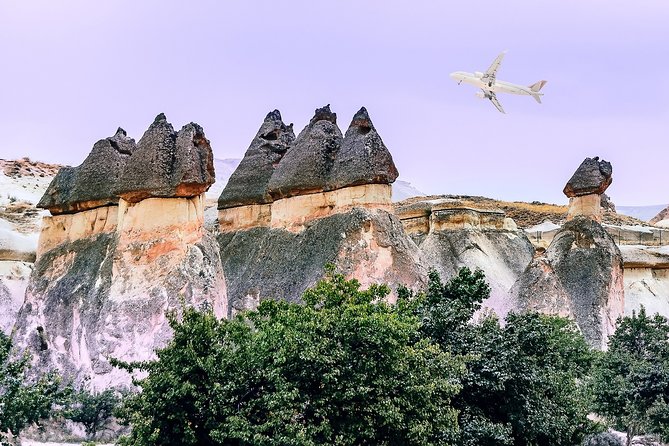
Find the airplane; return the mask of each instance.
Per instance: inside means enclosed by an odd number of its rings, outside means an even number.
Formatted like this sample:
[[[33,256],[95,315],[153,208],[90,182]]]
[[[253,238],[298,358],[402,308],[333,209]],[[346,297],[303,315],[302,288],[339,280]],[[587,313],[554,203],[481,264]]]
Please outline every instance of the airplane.
[[[463,82],[473,85],[482,89],[475,94],[480,98],[488,98],[492,103],[501,113],[506,113],[497,98],[496,93],[507,93],[521,95],[531,95],[537,102],[541,104],[540,98],[544,94],[539,92],[547,82],[546,80],[541,80],[527,87],[507,82],[496,80],[496,74],[507,51],[504,51],[497,56],[486,72],[476,72],[472,73],[460,71],[451,73],[450,77],[458,82],[458,86]]]

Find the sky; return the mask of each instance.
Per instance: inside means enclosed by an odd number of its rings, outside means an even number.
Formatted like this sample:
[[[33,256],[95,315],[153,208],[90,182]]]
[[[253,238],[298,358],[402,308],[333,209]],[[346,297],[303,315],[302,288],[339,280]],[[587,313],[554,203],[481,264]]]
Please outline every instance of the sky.
[[[330,103],[344,132],[359,107],[365,106],[404,179],[425,193],[481,195],[497,199],[567,203],[562,187],[585,157],[599,156],[613,163],[613,183],[607,192],[618,206],[669,203],[669,191],[663,188],[669,160],[669,0],[520,0],[461,2],[414,0],[261,1],[81,0],[0,0],[0,158],[13,159],[28,156],[39,161],[79,165],[97,140],[112,135],[120,125],[137,141],[158,113],[164,112],[177,129],[193,120],[203,126],[217,158],[241,158],[267,112],[279,108],[285,121],[301,131],[317,108]],[[447,76],[454,71],[484,71],[501,50],[508,50],[497,79],[527,85],[546,78],[542,105],[528,97],[499,94],[507,114],[501,114],[486,100],[477,98],[474,86],[458,85]]]

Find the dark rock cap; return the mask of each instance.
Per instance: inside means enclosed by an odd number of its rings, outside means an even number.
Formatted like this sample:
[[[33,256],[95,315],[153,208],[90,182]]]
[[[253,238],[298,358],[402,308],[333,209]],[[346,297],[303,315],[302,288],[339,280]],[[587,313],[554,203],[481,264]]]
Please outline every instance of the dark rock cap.
[[[342,146],[338,153],[329,181],[329,189],[334,189],[365,184],[389,184],[395,181],[399,174],[391,155],[376,130],[364,106],[354,116],[342,142]]]
[[[137,202],[149,197],[193,197],[205,192],[215,180],[212,150],[202,128],[198,124],[192,123],[186,125],[177,133],[166,119],[165,115],[160,113],[138,143],[135,151],[126,166],[116,189],[116,194],[130,202]]]
[[[336,123],[336,114],[330,111],[329,105],[315,111],[315,115],[307,126],[300,132],[291,148],[284,156],[271,177],[268,188],[273,199],[285,198],[298,195],[320,192],[328,189],[328,180],[338,152],[342,144],[342,134]]]
[[[274,110],[267,115],[239,165],[228,181],[218,200],[218,209],[224,209],[243,205],[271,203],[272,199],[268,191],[268,185],[275,169],[295,139],[292,124],[286,126],[282,120],[279,110]]]
[[[612,182],[612,164],[604,160],[599,161],[599,157],[585,159],[567,183],[563,191],[566,196],[571,197],[593,194],[602,194]]]
[[[123,129],[119,128],[114,136],[98,141],[82,164],[76,167],[63,167],[53,179],[37,206],[48,210],[54,215],[66,213],[72,213],[118,203],[118,198],[114,193],[125,166],[131,155],[136,149],[135,141],[127,136]]]

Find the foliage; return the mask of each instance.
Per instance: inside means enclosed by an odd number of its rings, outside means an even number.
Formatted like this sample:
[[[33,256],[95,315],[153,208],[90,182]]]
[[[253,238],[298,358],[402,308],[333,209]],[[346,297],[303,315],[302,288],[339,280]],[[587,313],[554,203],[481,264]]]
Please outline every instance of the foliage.
[[[0,444],[10,443],[19,435],[23,428],[42,419],[49,417],[53,406],[64,401],[67,395],[68,389],[62,387],[60,379],[53,372],[38,379],[31,380],[27,375],[30,357],[26,354],[14,358],[11,339],[0,331]]]
[[[389,291],[386,286],[373,286],[362,292],[358,282],[331,272],[328,277],[303,294],[304,305],[266,300],[254,311],[239,315],[233,320],[217,320],[211,312],[186,309],[181,319],[169,317],[175,336],[168,346],[157,353],[158,360],[141,364],[122,364],[127,368],[139,367],[149,374],[138,382],[142,392],[126,400],[120,412],[122,418],[133,425],[132,433],[123,444],[142,445],[156,444],[297,445],[333,444],[338,445],[409,445],[452,444],[457,431],[457,414],[449,402],[458,391],[464,369],[463,360],[442,351],[419,334],[420,324],[410,305],[389,305],[383,302]]]
[[[108,389],[101,392],[92,392],[84,387],[73,394],[69,406],[63,413],[64,417],[74,422],[83,424],[87,435],[91,439],[95,439],[97,432],[106,427],[112,416],[113,412],[120,403],[120,399],[114,390]]]
[[[464,445],[576,445],[590,429],[587,419],[588,407],[584,382],[591,366],[592,356],[589,347],[573,322],[567,319],[536,314],[509,315],[502,326],[494,316],[483,316],[478,323],[471,320],[489,293],[483,273],[462,268],[456,276],[444,285],[435,271],[431,272],[425,293],[415,296],[404,291],[403,298],[416,301],[413,305],[423,324],[424,333],[439,343],[443,350],[468,357],[468,372],[463,381],[463,389],[453,400],[453,406],[460,410],[459,421],[462,431],[458,443]]]
[[[656,434],[666,440],[669,436],[669,323],[666,318],[657,314],[651,317],[647,316],[643,306],[637,314],[619,319],[617,328],[613,336],[609,338],[608,351],[601,355],[596,365],[593,380],[594,407],[596,412],[610,421],[618,429],[626,431],[629,439],[638,434]]]

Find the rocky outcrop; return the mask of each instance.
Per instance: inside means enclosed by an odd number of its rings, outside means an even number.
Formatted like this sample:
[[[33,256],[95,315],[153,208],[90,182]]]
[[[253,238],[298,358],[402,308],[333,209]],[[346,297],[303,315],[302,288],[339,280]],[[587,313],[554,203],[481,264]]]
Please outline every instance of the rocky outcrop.
[[[60,170],[51,183],[37,206],[48,210],[53,215],[73,213],[118,203],[118,197],[114,192],[127,161],[135,149],[135,143],[133,139],[129,138],[124,130],[119,128],[114,136],[98,141],[93,147],[92,151],[82,164],[77,167],[65,167]]]
[[[304,230],[297,233],[278,228],[256,228],[220,234],[218,238],[226,280],[230,314],[253,307],[260,301],[266,299],[282,299],[299,302],[302,292],[323,277],[325,264],[332,263],[347,277],[358,279],[364,287],[374,283],[387,283],[394,287],[400,284],[417,287],[425,281],[426,271],[419,250],[404,232],[400,221],[393,215],[385,211],[356,207],[346,213],[337,213],[311,222]]]
[[[115,200],[107,205],[72,213],[45,217],[37,260],[16,325],[18,343],[32,347],[35,360],[46,368],[57,367],[64,375],[78,381],[90,378],[93,388],[120,387],[130,384],[130,376],[110,365],[109,359],[144,360],[153,356],[155,349],[165,344],[171,335],[166,316],[167,310],[177,310],[186,305],[209,305],[222,317],[228,312],[224,281],[216,239],[204,230],[204,192],[213,179],[211,147],[198,124],[188,124],[177,134],[160,114],[125,162],[125,167],[118,177],[110,177]],[[58,186],[67,187],[72,183],[54,181],[53,196],[67,197],[69,192],[58,190]],[[63,207],[77,209],[64,201]]]
[[[668,207],[659,212],[659,213],[649,220],[649,223],[660,227],[669,227],[669,207]]]
[[[566,196],[570,198],[569,208],[567,218],[568,221],[576,216],[586,216],[596,221],[601,222],[602,199],[601,196],[612,182],[612,167],[610,163],[603,160],[600,161],[598,157],[585,159],[564,187],[563,191]]]
[[[483,270],[491,287],[491,296],[483,305],[503,317],[512,309],[509,291],[533,257],[534,249],[524,232],[518,229],[512,219],[506,218],[502,210],[483,210],[464,206],[456,199],[438,199],[400,203],[395,206],[395,212],[401,220],[405,230],[418,245],[425,266],[437,270],[444,279],[453,277],[461,267],[466,266],[473,270],[479,268]]]
[[[327,106],[316,110],[314,117],[296,139],[292,140],[292,130],[285,127],[277,110],[270,113],[253,141],[242,162],[219,199],[219,219],[221,232],[228,232],[256,227],[284,228],[298,233],[310,221],[337,213],[348,212],[354,207],[391,210],[391,183],[397,178],[398,173],[390,154],[373,125],[364,106],[354,117],[344,138],[336,123],[336,114]],[[267,137],[274,142],[268,146]]]
[[[658,313],[669,318],[669,247],[663,246],[624,245],[620,247],[623,258],[624,265],[625,315],[631,315],[633,311],[638,312],[642,305],[649,314]]]
[[[160,113],[139,141],[137,147],[115,187],[115,194],[129,202],[135,203],[147,198],[156,197],[193,197],[201,195],[214,183],[213,153],[201,127],[194,123],[187,124],[177,133],[166,119],[165,115]]]
[[[623,265],[621,253],[613,240],[600,224],[587,217],[579,216],[566,223],[556,235],[547,250],[532,261],[513,287],[512,294],[520,310],[531,310],[573,317],[590,344],[599,348],[604,348],[608,337],[614,332],[616,319],[624,314]]]

